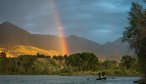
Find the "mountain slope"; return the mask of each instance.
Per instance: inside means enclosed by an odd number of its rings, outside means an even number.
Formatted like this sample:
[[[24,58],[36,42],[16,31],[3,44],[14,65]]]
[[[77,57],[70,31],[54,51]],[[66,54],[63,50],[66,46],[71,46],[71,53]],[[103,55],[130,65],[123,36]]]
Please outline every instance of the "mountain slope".
[[[36,34],[32,34],[31,38],[32,36],[31,40],[33,41],[31,41],[33,46],[34,46],[45,49],[50,50],[50,49],[53,50],[61,50],[60,42],[60,38],[56,36],[50,35],[46,35]]]
[[[31,34],[28,32],[12,24],[8,22],[3,22],[5,23],[0,24],[0,44],[3,45],[1,44],[10,45],[20,45],[18,44],[25,45],[31,45],[30,39],[31,41],[30,37],[31,39]]]
[[[100,50],[102,46],[99,44],[84,38],[76,36],[77,35],[72,35],[68,37],[67,40],[70,51],[70,53],[84,52],[91,52],[96,53],[96,55],[100,53]]]
[[[32,34],[26,31],[21,28],[20,28],[15,25],[8,22],[3,22],[5,23],[0,24],[0,45],[11,45],[9,46],[18,45],[23,45],[36,46],[36,47],[45,49],[50,50],[59,50],[61,49],[59,43],[59,37],[50,35],[44,35],[36,34]]]
[[[133,55],[134,54],[133,50],[131,50],[128,43],[122,42],[122,38],[118,38],[118,39],[112,42],[108,42],[102,45],[104,50],[103,52],[102,50],[103,55],[116,58],[119,59],[119,57],[126,55]]]
[[[50,56],[57,55],[55,56],[62,55],[62,52],[54,50],[48,50],[50,51],[42,49],[36,47],[30,46],[18,45],[16,46],[0,46],[0,52],[6,52],[8,57],[15,57],[21,55],[36,55],[38,53],[43,54],[47,56]]]

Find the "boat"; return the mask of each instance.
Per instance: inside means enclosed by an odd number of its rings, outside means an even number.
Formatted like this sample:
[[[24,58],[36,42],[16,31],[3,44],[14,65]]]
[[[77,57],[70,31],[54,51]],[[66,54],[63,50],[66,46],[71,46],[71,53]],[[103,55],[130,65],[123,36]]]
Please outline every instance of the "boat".
[[[102,77],[104,78],[96,78],[96,80],[106,80],[106,77]]]

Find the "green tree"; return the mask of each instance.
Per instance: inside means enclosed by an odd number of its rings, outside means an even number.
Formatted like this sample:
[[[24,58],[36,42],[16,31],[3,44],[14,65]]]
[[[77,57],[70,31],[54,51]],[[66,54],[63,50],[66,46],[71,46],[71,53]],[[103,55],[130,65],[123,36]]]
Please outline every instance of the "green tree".
[[[118,62],[113,60],[106,60],[100,64],[102,64],[102,68],[103,67],[107,69],[112,68],[116,68],[118,64]]]
[[[6,53],[5,52],[1,52],[0,55],[0,57],[2,57],[6,58]]]
[[[68,57],[67,57],[66,61],[67,65],[69,65],[70,67],[70,65],[74,67],[75,71],[79,71],[77,70],[81,71],[94,70],[96,70],[99,63],[99,62],[98,58],[93,54],[91,53],[76,53],[78,54],[73,54]]]
[[[135,52],[139,61],[139,63],[141,67],[141,68],[144,72],[146,77],[146,63],[145,65],[146,61],[145,62],[146,58],[146,9],[143,8],[140,4],[133,2],[131,8],[130,13],[129,11],[129,16],[128,18],[129,24],[126,28],[123,34],[123,41],[128,42],[130,44],[131,48],[135,49]]]
[[[136,68],[136,59],[133,57],[126,55],[127,56],[123,56],[121,62],[122,67],[126,68],[127,69],[132,68]]]

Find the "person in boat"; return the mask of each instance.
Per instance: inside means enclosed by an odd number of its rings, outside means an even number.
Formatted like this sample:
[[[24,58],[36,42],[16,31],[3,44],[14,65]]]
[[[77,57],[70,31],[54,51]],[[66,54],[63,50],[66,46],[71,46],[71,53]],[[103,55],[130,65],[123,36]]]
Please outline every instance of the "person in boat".
[[[102,72],[102,79],[106,79],[105,74],[105,72]]]
[[[102,78],[107,78],[105,76],[105,72],[102,72]]]
[[[98,74],[98,79],[101,79],[101,75],[102,75],[100,71]]]
[[[98,80],[106,80],[105,73],[106,72],[99,72],[98,75],[99,77],[95,79]]]

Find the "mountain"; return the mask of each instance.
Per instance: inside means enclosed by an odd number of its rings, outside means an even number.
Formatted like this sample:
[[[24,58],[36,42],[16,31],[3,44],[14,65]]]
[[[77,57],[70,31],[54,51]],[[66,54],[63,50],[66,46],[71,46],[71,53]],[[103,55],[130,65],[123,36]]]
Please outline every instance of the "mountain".
[[[36,46],[36,47],[45,49],[50,50],[60,50],[59,39],[59,37],[50,35],[44,35],[36,34],[32,34],[21,28],[20,28],[13,24],[9,22],[2,22],[4,23],[0,24],[0,36],[1,40],[0,41],[0,45],[11,45],[9,46],[13,45],[11,46],[16,45],[23,45],[32,46]]]
[[[109,56],[106,58],[111,59],[113,59],[110,57],[116,58],[114,59],[118,59],[122,56],[127,55],[134,55],[134,54],[133,50],[131,50],[128,43],[124,42],[122,42],[122,38],[118,38],[118,39],[112,42],[108,42],[102,45],[103,50],[102,53],[104,56]]]
[[[70,49],[70,53],[85,52],[91,52],[96,53],[97,56],[100,52],[102,47],[100,44],[99,44],[95,42],[89,40],[82,37],[76,36],[77,35],[72,35],[67,38],[68,45]]]
[[[3,22],[5,23],[0,24],[0,45],[3,46],[3,45],[8,46],[16,46],[21,45],[26,46],[30,46],[46,50],[53,50],[60,51],[61,49],[60,42],[60,38],[57,36],[50,35],[36,34],[32,34],[21,28],[13,24],[8,22]],[[131,54],[133,53],[128,47],[128,43],[122,43],[121,38],[118,39],[112,42],[109,42],[102,45],[98,43],[92,41],[85,38],[74,35],[72,35],[66,38],[66,39],[68,43],[69,49],[70,54],[74,53],[83,52],[90,52],[94,53],[98,56],[103,58],[114,59],[118,59],[122,56],[127,54]]]
[[[19,44],[24,45],[31,45],[31,41],[30,43],[31,38],[31,34],[28,32],[24,30],[23,29],[16,26],[8,22],[3,22],[5,23],[0,24],[0,39],[1,37],[0,41],[0,45],[21,45]]]

